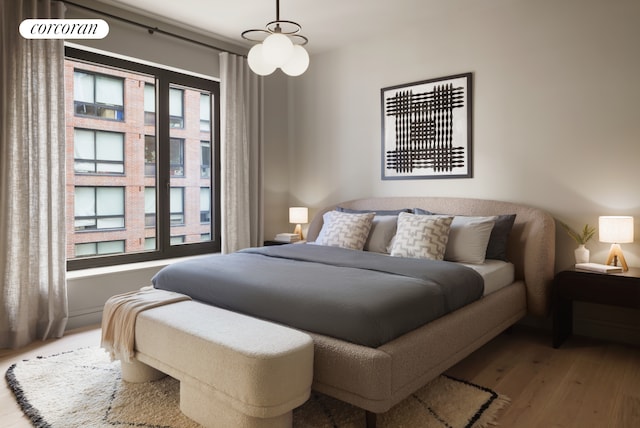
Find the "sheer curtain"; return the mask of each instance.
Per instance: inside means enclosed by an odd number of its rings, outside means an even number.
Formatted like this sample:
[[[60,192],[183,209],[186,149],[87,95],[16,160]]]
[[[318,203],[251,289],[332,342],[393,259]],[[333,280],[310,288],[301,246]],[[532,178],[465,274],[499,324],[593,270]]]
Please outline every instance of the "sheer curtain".
[[[34,340],[62,336],[68,316],[65,270],[65,202],[64,198],[65,170],[64,84],[63,73],[64,48],[62,40],[26,40],[20,36],[18,28],[22,20],[29,18],[63,18],[64,7],[61,3],[42,0],[0,0],[0,246],[0,348],[22,346]]]
[[[262,80],[249,69],[246,58],[228,53],[220,53],[221,95],[221,133],[222,243],[222,253],[229,253],[243,248],[262,245],[264,212],[263,203],[263,179]]]

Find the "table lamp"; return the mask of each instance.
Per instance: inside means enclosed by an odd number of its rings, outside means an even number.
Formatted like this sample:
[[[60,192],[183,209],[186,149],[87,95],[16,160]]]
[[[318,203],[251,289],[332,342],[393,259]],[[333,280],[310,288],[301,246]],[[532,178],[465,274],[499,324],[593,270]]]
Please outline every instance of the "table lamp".
[[[634,219],[630,216],[599,216],[599,242],[612,243],[606,264],[609,265],[618,266],[618,259],[622,265],[623,271],[628,271],[628,267],[621,248],[619,244],[624,243],[631,243],[634,239]]]
[[[303,238],[301,224],[305,224],[308,223],[308,207],[289,207],[289,222],[292,224],[296,224],[293,234],[298,234],[301,241]]]

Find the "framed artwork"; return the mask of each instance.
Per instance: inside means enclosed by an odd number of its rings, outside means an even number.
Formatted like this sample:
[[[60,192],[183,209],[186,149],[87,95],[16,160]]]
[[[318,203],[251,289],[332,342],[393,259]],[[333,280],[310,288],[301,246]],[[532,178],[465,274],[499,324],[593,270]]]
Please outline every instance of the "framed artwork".
[[[472,172],[472,73],[466,73],[384,88],[381,89],[382,125],[382,179],[425,179],[448,178],[472,178]]]

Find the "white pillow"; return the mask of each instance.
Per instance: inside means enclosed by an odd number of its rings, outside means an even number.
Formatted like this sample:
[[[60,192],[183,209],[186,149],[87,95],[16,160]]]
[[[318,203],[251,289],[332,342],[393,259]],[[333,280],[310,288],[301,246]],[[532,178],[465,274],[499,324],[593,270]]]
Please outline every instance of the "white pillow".
[[[323,215],[323,226],[316,240],[316,244],[330,246],[336,246],[351,249],[362,250],[369,234],[375,213],[367,213],[357,214],[334,211],[329,211]]]
[[[406,213],[400,213],[398,217],[397,227],[397,231],[391,247],[391,256],[432,259],[433,260],[443,260],[447,244],[450,227],[453,217],[447,216],[418,215]]]
[[[484,217],[460,216],[455,216],[451,224],[448,241],[444,258],[445,260],[464,263],[481,264],[485,259],[488,242],[497,217],[496,216]]]
[[[382,253],[389,253],[390,243],[396,232],[398,215],[375,215],[368,237],[364,245],[364,250],[366,251]]]

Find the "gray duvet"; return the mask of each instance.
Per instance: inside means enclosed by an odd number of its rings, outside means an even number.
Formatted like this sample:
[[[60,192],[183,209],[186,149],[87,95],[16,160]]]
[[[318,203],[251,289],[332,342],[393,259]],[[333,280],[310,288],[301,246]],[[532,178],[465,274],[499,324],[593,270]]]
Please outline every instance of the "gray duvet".
[[[232,254],[205,256],[169,265],[157,273],[152,280],[154,287],[186,294],[198,301],[280,323],[296,328],[329,336],[370,347],[377,347],[401,335],[478,299],[482,296],[484,286],[482,277],[472,269],[455,263],[395,257],[369,252],[306,244],[285,245],[246,249]]]

